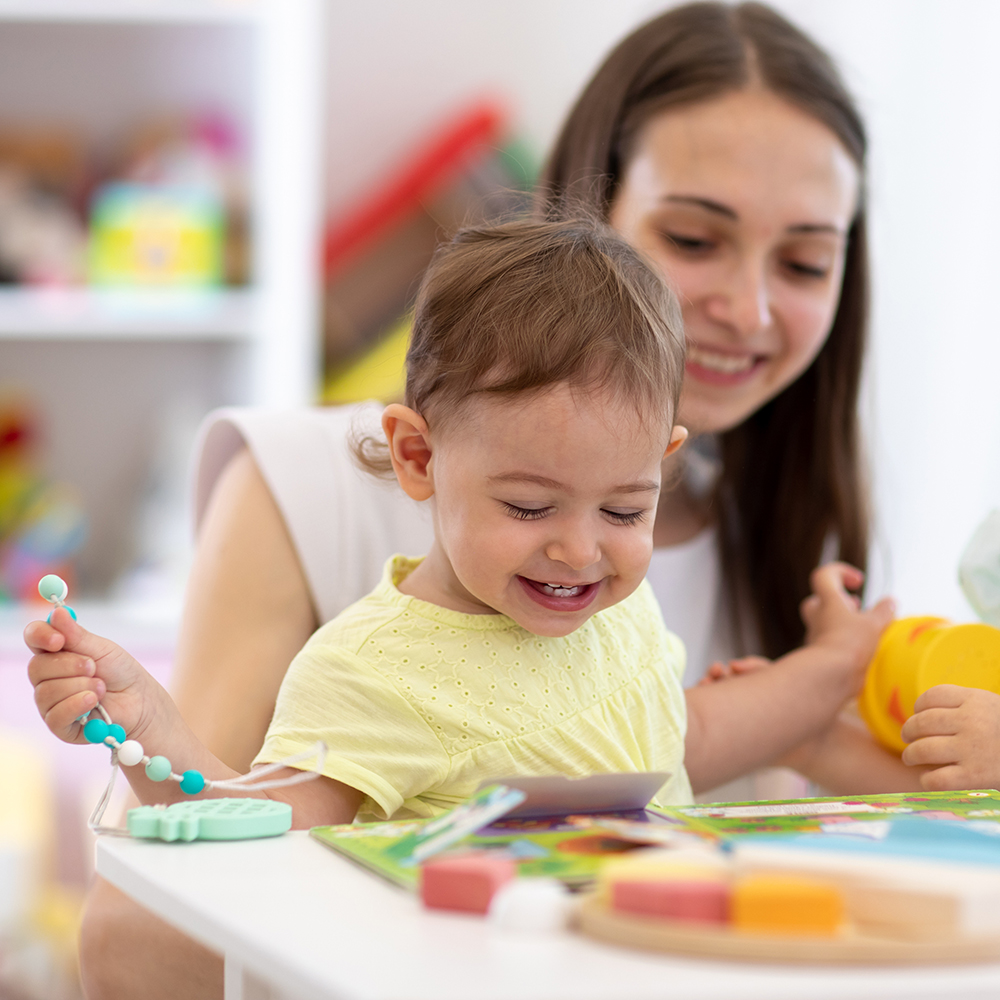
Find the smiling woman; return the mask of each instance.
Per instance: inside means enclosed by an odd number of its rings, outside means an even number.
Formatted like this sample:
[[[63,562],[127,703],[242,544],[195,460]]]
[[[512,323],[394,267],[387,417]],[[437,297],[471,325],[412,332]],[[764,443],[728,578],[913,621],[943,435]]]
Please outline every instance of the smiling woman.
[[[583,200],[598,207],[617,229],[660,266],[680,296],[689,348],[679,419],[695,434],[715,435],[722,468],[709,493],[682,482],[661,503],[655,542],[663,547],[684,544],[714,524],[722,557],[722,576],[737,646],[778,656],[803,641],[799,604],[809,592],[809,575],[827,549],[862,569],[867,562],[868,514],[860,457],[857,400],[866,337],[868,278],[862,178],[866,145],[863,125],[828,56],[798,30],[763,4],[696,3],[675,9],[642,26],[613,50],[570,113],[543,176],[540,196],[545,210],[556,213]]]

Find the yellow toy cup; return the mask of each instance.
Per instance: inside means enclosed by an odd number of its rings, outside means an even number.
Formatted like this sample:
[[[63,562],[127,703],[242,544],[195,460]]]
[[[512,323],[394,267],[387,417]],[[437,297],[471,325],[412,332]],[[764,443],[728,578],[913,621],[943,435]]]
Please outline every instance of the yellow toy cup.
[[[930,688],[944,683],[990,690],[1000,695],[1000,629],[982,624],[954,624],[938,617],[910,617],[895,621],[886,629],[869,667],[858,703],[859,712],[874,737],[888,749],[900,754],[906,745],[900,734],[903,724],[913,713],[916,699]]]

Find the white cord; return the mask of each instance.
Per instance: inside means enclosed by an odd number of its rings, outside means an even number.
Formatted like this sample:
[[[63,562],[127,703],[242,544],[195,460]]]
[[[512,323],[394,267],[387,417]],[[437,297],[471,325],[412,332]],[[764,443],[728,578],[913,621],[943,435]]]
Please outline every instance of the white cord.
[[[248,793],[289,786],[316,779],[322,775],[327,749],[325,742],[317,741],[313,748],[256,769],[235,778],[213,781],[206,779],[205,789],[233,790]],[[132,836],[126,828],[103,826],[101,821],[111,799],[119,766],[117,751],[118,743],[110,736],[112,770],[109,781],[88,822],[89,829],[96,835],[105,834],[119,836]],[[266,781],[255,780],[312,757],[316,757],[316,768],[283,778]],[[98,703],[98,708],[110,724],[102,707]],[[162,803],[153,808],[167,808]],[[181,776],[170,774],[179,781]]]

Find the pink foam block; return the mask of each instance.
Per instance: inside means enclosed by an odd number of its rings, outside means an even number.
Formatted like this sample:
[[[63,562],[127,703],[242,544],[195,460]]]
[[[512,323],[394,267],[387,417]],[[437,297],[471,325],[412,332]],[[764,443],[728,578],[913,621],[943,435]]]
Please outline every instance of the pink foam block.
[[[426,907],[486,913],[493,897],[499,888],[517,876],[517,864],[513,859],[496,857],[485,854],[469,854],[429,860],[421,866],[421,897]]]
[[[611,886],[612,909],[668,919],[691,920],[722,923],[727,921],[729,890],[724,882],[712,880],[623,880],[614,882]]]

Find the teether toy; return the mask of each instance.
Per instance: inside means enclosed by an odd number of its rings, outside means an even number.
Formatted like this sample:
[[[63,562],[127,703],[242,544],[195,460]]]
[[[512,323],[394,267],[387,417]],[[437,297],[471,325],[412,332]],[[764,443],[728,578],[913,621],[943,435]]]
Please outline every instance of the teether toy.
[[[291,827],[291,806],[265,799],[217,798],[195,803],[176,803],[170,806],[145,806],[128,811],[127,830],[99,826],[110,799],[118,767],[144,765],[146,775],[152,782],[175,781],[183,793],[194,796],[207,789],[260,790],[286,786],[317,778],[322,771],[326,748],[321,742],[313,749],[256,769],[248,774],[221,780],[208,780],[196,768],[175,774],[171,762],[162,755],[148,756],[139,741],[129,739],[121,726],[114,723],[99,700],[95,708],[78,719],[87,742],[110,746],[112,770],[109,782],[89,821],[90,828],[97,833],[131,834],[140,837],[158,837],[163,840],[226,839],[271,836],[284,832]],[[76,622],[77,613],[65,604],[69,588],[60,577],[50,574],[40,579],[38,593],[54,606],[47,619],[60,607],[65,608]],[[259,780],[281,769],[313,757],[317,758],[316,770],[268,781]]]

